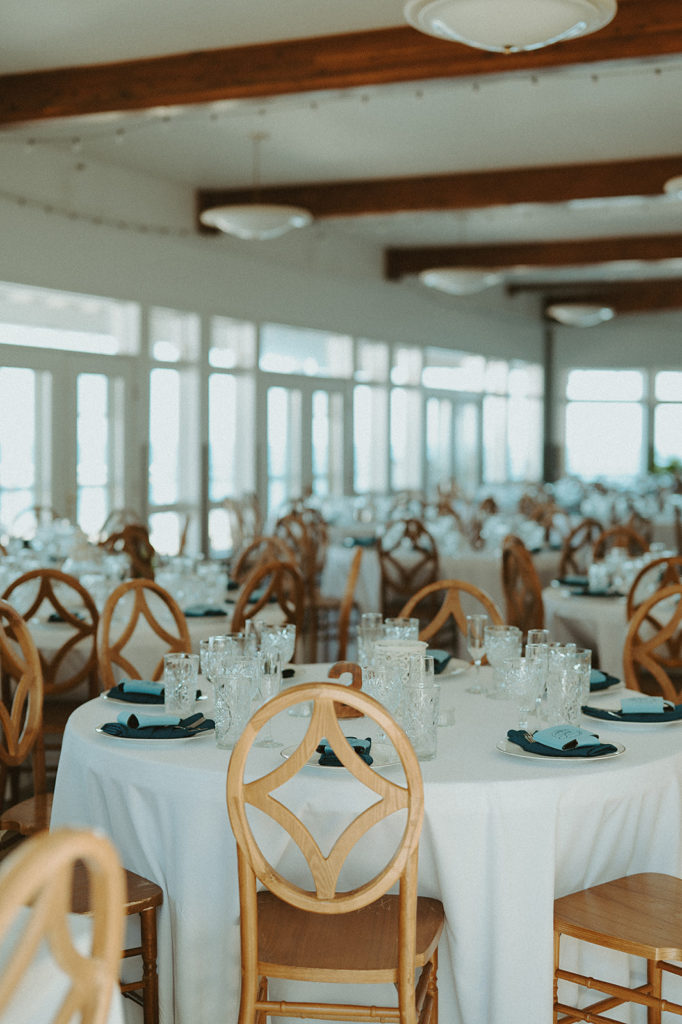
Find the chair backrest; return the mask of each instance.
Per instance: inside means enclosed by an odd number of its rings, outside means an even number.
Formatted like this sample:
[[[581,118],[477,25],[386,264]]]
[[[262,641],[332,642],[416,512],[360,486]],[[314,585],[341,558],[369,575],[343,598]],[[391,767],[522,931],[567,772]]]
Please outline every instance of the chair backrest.
[[[649,550],[649,545],[645,538],[631,527],[625,524],[617,524],[603,531],[601,535],[597,537],[593,545],[592,556],[594,561],[604,560],[608,551],[615,547],[625,548],[631,557],[643,554]]]
[[[297,642],[302,630],[305,604],[305,599],[303,578],[295,565],[287,562],[271,561],[257,567],[247,578],[238,596],[231,623],[231,632],[242,632],[246,621],[255,617],[269,604],[277,604],[282,614],[283,621],[296,625]]]
[[[655,591],[670,585],[676,585],[682,583],[682,556],[668,556],[655,559],[650,562],[641,569],[634,578],[627,596],[626,615],[628,621],[637,608]]]
[[[275,561],[283,561],[297,564],[296,554],[281,536],[265,535],[254,538],[241,552],[230,571],[231,579],[242,585],[250,573],[256,568],[268,562]]]
[[[345,661],[347,652],[351,616],[354,604],[355,590],[361,566],[363,551],[363,547],[358,547],[353,557],[349,571],[344,592],[339,611],[338,622],[338,638],[337,661]]]
[[[87,690],[82,699],[92,699],[99,694],[96,639],[99,617],[93,598],[77,578],[56,569],[41,568],[24,573],[9,585],[2,596],[18,610],[27,622],[37,615],[44,619],[53,618],[59,625],[63,643],[53,652],[47,655],[44,650],[40,651],[45,697],[62,696],[86,683]]]
[[[123,941],[125,895],[123,873],[114,847],[106,837],[84,830],[60,829],[51,833],[45,832],[27,840],[6,860],[0,873],[0,953],[7,953],[0,979],[0,1018],[11,1020],[11,1014],[3,1016],[21,984],[23,999],[29,991],[37,1012],[48,1004],[54,1024],[60,1024],[77,1019],[83,1024],[105,1024],[117,975]],[[78,863],[84,864],[89,877],[91,897],[91,935],[76,944],[70,928],[69,915],[74,869]],[[53,994],[50,982],[54,976],[61,979]],[[64,992],[62,978],[68,979],[68,989]],[[56,997],[53,1011],[50,1005],[52,995]]]
[[[682,509],[678,504],[674,508],[674,519],[675,541],[678,554],[682,556]]]
[[[43,679],[39,654],[29,629],[22,616],[6,601],[0,599],[0,682],[2,699],[0,703],[0,809],[3,808],[7,770],[21,766],[30,756],[33,760],[34,793],[44,793],[46,786],[44,750],[41,735],[43,700]]]
[[[123,526],[120,530],[109,535],[100,545],[106,550],[117,553],[122,552],[129,556],[131,576],[135,578],[154,579],[153,561],[156,553],[151,543],[147,527],[139,523],[130,523]]]
[[[677,704],[680,699],[682,681],[682,585],[672,585],[659,590],[637,608],[630,621],[623,651],[624,682],[628,688],[659,695]]]
[[[304,508],[299,511],[291,512],[278,520],[274,528],[275,535],[281,538],[296,555],[296,563],[302,574],[308,594],[312,597],[325,563],[328,541],[328,532],[326,522],[316,509]]]
[[[138,679],[142,677],[141,671],[125,652],[137,629],[142,626],[157,637],[160,657],[150,676],[154,681],[161,677],[163,670],[163,655],[172,652],[191,652],[191,640],[185,615],[171,595],[154,581],[140,578],[125,581],[115,588],[105,603],[100,619],[97,637],[100,683],[106,689],[113,687],[117,681],[114,674],[114,666],[118,666],[128,678]],[[121,622],[117,613],[121,608],[127,615],[125,622]]]
[[[584,519],[573,528],[564,539],[558,567],[558,576],[562,578],[572,575],[586,574],[595,540],[604,530],[602,523],[594,518],[589,517]]]
[[[419,519],[406,519],[390,522],[378,543],[378,549],[381,577],[381,610],[385,616],[396,616],[406,601],[421,588],[439,579],[439,562],[437,546],[433,537]]]
[[[312,683],[286,689],[258,710],[246,726],[231,755],[227,775],[227,807],[238,850],[242,931],[252,937],[252,942],[243,944],[242,957],[257,957],[255,888],[257,878],[281,900],[307,911],[328,914],[352,912],[378,899],[398,882],[405,898],[404,931],[399,941],[413,944],[416,907],[416,862],[424,805],[420,765],[407,737],[383,706],[359,689],[343,687],[343,701],[379,725],[393,747],[402,766],[405,780],[394,781],[377,773],[356,754],[346,739],[334,707],[340,696],[338,683]],[[282,800],[272,794],[304,768],[324,737],[347,771],[376,798],[369,808],[365,799],[359,814],[345,826],[329,852],[323,853],[310,830]],[[260,729],[273,716],[304,701],[313,703],[307,731],[291,756],[259,778],[245,780],[247,758]],[[339,890],[339,876],[351,852],[368,831],[395,813],[404,813],[403,831],[387,862],[372,873],[362,864],[368,876],[348,890]],[[282,865],[271,862],[254,834],[247,809],[252,807],[269,816],[299,848],[310,870],[310,888],[284,875]],[[414,963],[408,947],[407,964]]]
[[[432,639],[453,619],[461,635],[466,639],[467,631],[466,615],[481,611],[485,612],[493,625],[502,625],[504,620],[499,610],[490,596],[475,585],[463,580],[439,580],[422,588],[409,599],[400,612],[401,617],[416,616],[422,622],[419,606],[426,606],[430,617],[421,627],[418,639],[428,641]],[[463,595],[466,595],[467,604],[466,609],[462,603]],[[467,603],[471,598],[471,606]]]
[[[502,584],[506,607],[506,623],[519,627],[525,637],[529,629],[544,629],[544,608],[542,596],[542,586],[531,556],[520,538],[510,534],[504,538],[502,550]]]

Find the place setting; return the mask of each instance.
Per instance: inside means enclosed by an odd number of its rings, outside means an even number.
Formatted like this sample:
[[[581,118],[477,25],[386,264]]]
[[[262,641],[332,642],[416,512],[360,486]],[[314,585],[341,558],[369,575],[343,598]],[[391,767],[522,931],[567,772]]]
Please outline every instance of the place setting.
[[[595,707],[587,704],[582,706],[583,715],[600,721],[607,725],[630,728],[657,727],[664,725],[671,725],[682,722],[682,705],[676,705],[672,702],[658,696],[641,695],[621,698],[619,707]]]

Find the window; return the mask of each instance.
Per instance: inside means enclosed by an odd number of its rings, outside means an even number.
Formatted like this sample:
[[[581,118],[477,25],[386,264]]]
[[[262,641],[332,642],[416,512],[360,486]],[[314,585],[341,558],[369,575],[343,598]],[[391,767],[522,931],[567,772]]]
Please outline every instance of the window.
[[[49,447],[46,452],[38,441],[41,434],[41,416],[47,414],[51,382],[49,377],[27,368],[1,367],[0,372],[0,464],[2,468],[0,479],[0,526],[9,531],[19,514],[35,505],[51,504],[49,490],[41,488],[40,469],[49,465]],[[41,393],[46,402],[37,400]],[[45,420],[49,425],[49,414]],[[45,435],[45,445],[49,443]]]
[[[376,493],[385,493],[388,489],[387,455],[388,437],[388,393],[386,388],[366,385],[357,385],[353,392],[353,440],[354,462],[354,490],[357,494]]]
[[[259,368],[264,371],[318,377],[351,378],[353,370],[353,343],[350,337],[320,331],[277,324],[264,324],[261,331]]]
[[[565,416],[565,472],[585,478],[635,476],[644,470],[646,444],[644,417],[645,374],[635,370],[594,370],[576,369],[569,371],[566,388],[567,402]]]
[[[655,374],[654,387],[654,395],[655,401],[653,425],[654,437],[653,455],[655,466],[663,468],[682,464],[682,371],[661,371]]]

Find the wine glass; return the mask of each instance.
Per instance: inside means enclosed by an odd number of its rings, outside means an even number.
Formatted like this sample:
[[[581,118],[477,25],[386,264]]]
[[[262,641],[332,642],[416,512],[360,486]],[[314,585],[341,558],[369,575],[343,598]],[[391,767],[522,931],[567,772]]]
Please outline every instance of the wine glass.
[[[280,691],[282,678],[281,658],[279,652],[275,651],[271,653],[261,652],[257,655],[258,689],[258,699],[259,707],[275,696]],[[271,719],[266,722],[261,731],[255,745],[261,747],[273,747],[281,745],[273,738],[271,729]]]
[[[467,629],[467,649],[474,661],[475,669],[475,678],[471,686],[466,688],[468,693],[484,693],[483,688],[480,683],[480,671],[482,659],[485,653],[485,628],[488,622],[487,614],[466,615]]]

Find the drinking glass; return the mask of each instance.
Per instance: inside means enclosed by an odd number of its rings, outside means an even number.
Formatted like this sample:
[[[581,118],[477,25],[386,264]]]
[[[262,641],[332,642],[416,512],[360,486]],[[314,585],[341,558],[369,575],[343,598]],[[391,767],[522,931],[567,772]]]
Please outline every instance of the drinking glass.
[[[528,645],[543,644],[547,645],[550,641],[550,632],[546,629],[529,629],[527,634],[526,643]]]
[[[364,667],[371,667],[374,662],[374,644],[384,636],[384,625],[382,613],[362,613],[358,629],[358,654],[359,664]]]
[[[570,645],[550,644],[547,684],[547,719],[550,725],[566,724],[579,725],[581,713],[582,695],[582,681],[580,673],[576,666],[576,651],[570,649]]]
[[[215,669],[214,683],[215,707],[214,715],[216,741],[218,748],[231,749],[240,737],[251,715],[252,703],[258,689],[258,664],[256,659],[240,657],[231,659],[221,659],[221,665]]]
[[[258,697],[259,707],[275,696],[280,691],[282,678],[281,659],[278,652],[271,653],[261,652],[256,656],[258,671]],[[270,719],[262,729],[255,745],[261,747],[275,747],[281,745],[273,738]]]
[[[518,729],[527,731],[529,727],[528,719],[531,713],[535,708],[536,699],[537,679],[530,662],[524,657],[516,656],[504,660],[502,671],[505,679],[505,687],[509,695],[516,703],[519,713]]]
[[[544,642],[527,642],[525,650],[525,656],[530,669],[535,676],[536,684],[536,709],[539,713],[542,702],[546,692],[546,686],[548,669],[549,649],[549,644]]]
[[[296,639],[296,624],[269,625],[265,623],[261,628],[261,650],[265,653],[280,653],[282,668],[289,663],[294,654]]]
[[[164,654],[164,669],[163,673],[164,687],[164,708],[167,712],[185,717],[193,712],[195,703],[200,660],[199,655],[179,652]]]
[[[419,636],[419,619],[415,617],[394,617],[385,619],[384,624],[385,636],[389,638],[404,639],[412,639],[417,640]]]
[[[431,760],[437,755],[437,729],[439,722],[439,704],[440,688],[435,679],[433,658],[422,654],[414,654],[409,657],[407,677],[405,683],[401,723],[415,751],[419,760]]]
[[[522,632],[517,627],[505,625],[486,625],[484,633],[486,654],[489,662],[493,668],[493,689],[487,692],[486,696],[492,699],[507,699],[509,695],[506,690],[502,667],[505,660],[521,654]]]
[[[480,693],[484,692],[480,682],[480,671],[482,659],[486,651],[485,644],[485,628],[488,623],[488,618],[487,614],[466,615],[467,629],[467,635],[466,640],[468,652],[474,660],[475,670],[474,680],[471,686],[466,688],[468,693]]]

